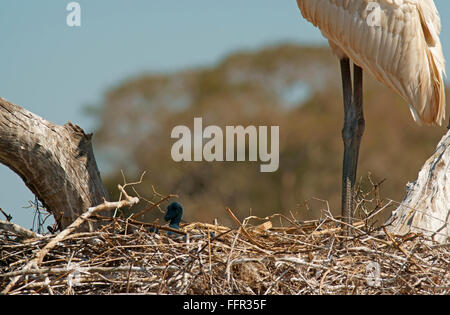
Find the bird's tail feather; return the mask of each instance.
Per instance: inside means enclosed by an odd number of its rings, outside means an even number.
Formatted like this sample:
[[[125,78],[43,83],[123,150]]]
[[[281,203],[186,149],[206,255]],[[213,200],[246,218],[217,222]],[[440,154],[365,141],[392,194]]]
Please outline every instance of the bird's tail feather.
[[[429,99],[429,104],[427,104],[419,114],[421,120],[426,124],[437,125],[441,125],[444,118],[445,118],[446,104],[445,89],[445,85],[443,79],[443,75],[444,73],[439,70],[442,67],[438,67],[436,60],[433,54],[432,50],[427,50],[427,57],[430,70],[431,97]]]

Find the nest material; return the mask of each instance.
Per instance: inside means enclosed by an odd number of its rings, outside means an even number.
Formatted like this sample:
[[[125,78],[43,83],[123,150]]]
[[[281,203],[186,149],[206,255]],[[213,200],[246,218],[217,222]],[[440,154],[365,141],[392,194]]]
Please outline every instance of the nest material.
[[[290,227],[272,228],[270,221],[255,227],[250,225],[249,220],[235,228],[199,223],[184,225],[179,239],[168,238],[164,229],[155,234],[148,226],[120,219],[116,219],[100,231],[88,233],[71,233],[49,250],[40,264],[31,266],[29,264],[56,235],[50,235],[21,241],[12,231],[0,231],[0,291],[10,294],[108,294],[129,293],[152,294],[203,294],[207,295],[242,294],[272,295],[287,294],[450,294],[450,257],[449,246],[435,244],[420,234],[409,234],[403,237],[390,235],[383,229],[373,230],[363,222],[357,222],[352,229],[352,236],[344,236],[339,221],[329,216],[321,220],[300,223],[292,222]]]

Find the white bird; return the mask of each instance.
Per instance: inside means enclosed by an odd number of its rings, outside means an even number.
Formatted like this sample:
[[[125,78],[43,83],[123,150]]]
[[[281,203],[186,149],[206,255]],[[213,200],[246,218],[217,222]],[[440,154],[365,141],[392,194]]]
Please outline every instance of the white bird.
[[[328,40],[333,52],[340,60],[344,99],[345,121],[342,133],[344,144],[344,155],[342,181],[342,214],[344,221],[351,224],[353,212],[353,193],[361,138],[365,127],[362,104],[363,70],[369,73],[379,81],[399,94],[409,103],[413,119],[420,124],[441,125],[445,115],[445,89],[443,79],[445,72],[445,62],[439,37],[441,29],[440,17],[433,0],[297,0],[298,6],[304,18],[320,29],[322,33]],[[350,59],[354,65],[354,80],[352,89]]]

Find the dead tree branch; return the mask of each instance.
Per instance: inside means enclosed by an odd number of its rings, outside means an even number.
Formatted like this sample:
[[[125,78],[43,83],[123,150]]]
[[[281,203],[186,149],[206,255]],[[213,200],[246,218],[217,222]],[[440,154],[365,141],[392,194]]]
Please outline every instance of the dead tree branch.
[[[82,210],[100,204],[105,199],[109,198],[100,176],[92,149],[91,134],[85,134],[81,128],[69,122],[62,126],[54,124],[0,97],[0,163],[4,164],[21,177],[25,184],[52,214],[61,229],[67,228],[80,214]],[[92,230],[95,226],[88,226]]]

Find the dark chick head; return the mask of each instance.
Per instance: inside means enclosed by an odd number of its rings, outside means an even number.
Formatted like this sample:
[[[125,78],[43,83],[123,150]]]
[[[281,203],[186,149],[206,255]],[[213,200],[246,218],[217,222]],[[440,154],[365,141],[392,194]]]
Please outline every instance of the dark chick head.
[[[183,208],[181,204],[177,202],[173,202],[169,204],[167,208],[167,212],[164,218],[166,222],[167,221],[170,221],[170,225],[174,224],[178,225],[180,223],[183,213]]]

